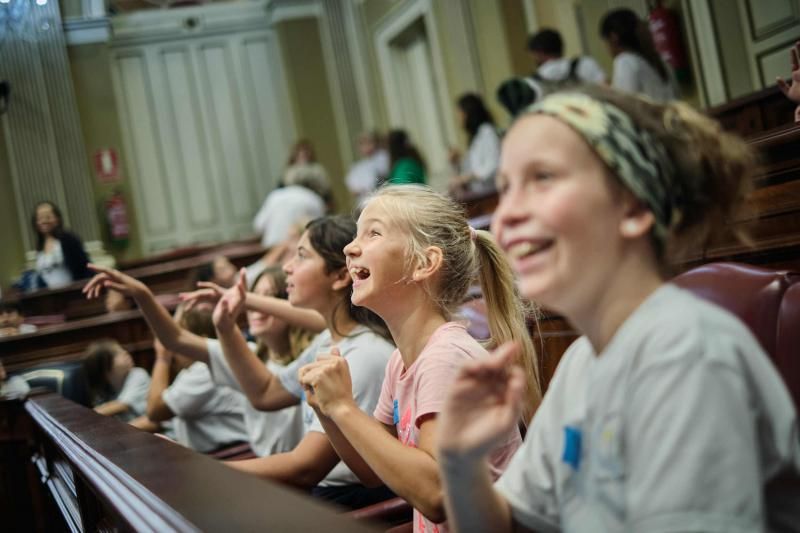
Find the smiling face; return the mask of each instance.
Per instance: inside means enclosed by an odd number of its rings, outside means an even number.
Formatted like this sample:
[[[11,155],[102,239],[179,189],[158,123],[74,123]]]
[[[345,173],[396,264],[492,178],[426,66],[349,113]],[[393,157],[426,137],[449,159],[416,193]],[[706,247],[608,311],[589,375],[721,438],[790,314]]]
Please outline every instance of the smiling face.
[[[336,292],[333,287],[333,283],[336,278],[336,273],[327,273],[324,259],[315,251],[310,242],[307,230],[299,239],[295,255],[282,267],[287,276],[287,290],[289,302],[298,307],[316,310],[326,316],[337,300]]]
[[[59,226],[61,222],[50,204],[45,203],[38,206],[36,210],[36,226],[38,231],[44,235],[49,235]]]
[[[353,280],[353,292],[351,300],[354,305],[367,307],[380,315],[381,306],[397,301],[395,296],[408,285],[409,275],[407,271],[408,263],[408,236],[391,219],[381,200],[377,199],[366,205],[359,218],[356,238],[344,248],[347,259],[348,270]]]
[[[518,276],[521,294],[551,309],[566,313],[585,310],[604,287],[614,272],[624,248],[620,230],[627,207],[623,192],[612,187],[606,168],[582,138],[568,126],[553,117],[533,115],[521,119],[508,133],[503,143],[498,180],[500,199],[492,224],[492,229],[498,241],[507,254]]]
[[[258,311],[247,310],[247,318],[251,334],[257,337],[277,335],[281,335],[285,333],[288,327],[286,322],[272,315],[262,313]],[[275,296],[276,291],[274,281],[270,276],[265,274],[260,277],[252,290],[256,294],[266,296]]]

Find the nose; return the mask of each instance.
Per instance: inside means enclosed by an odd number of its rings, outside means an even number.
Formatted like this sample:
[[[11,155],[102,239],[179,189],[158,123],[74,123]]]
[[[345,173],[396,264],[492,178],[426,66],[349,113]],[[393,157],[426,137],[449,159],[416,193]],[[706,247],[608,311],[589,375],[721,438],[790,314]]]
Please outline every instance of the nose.
[[[292,271],[292,268],[293,258],[288,260],[282,265],[282,269],[283,271],[286,275],[290,275]]]
[[[360,254],[360,249],[357,243],[358,237],[357,237],[345,246],[343,250],[344,254],[349,257],[351,256],[355,256]]]
[[[500,234],[504,228],[512,227],[525,221],[531,216],[529,207],[527,208],[525,198],[521,191],[512,189],[505,192],[501,195],[491,223],[491,230],[494,236],[499,240]]]

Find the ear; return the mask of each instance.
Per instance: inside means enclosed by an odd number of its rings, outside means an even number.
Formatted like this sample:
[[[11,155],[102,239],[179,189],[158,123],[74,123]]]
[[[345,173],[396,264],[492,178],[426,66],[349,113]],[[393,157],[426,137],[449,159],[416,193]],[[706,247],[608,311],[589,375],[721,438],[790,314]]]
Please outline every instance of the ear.
[[[443,253],[440,247],[434,246],[429,246],[424,253],[424,260],[417,263],[412,274],[412,281],[417,282],[427,280],[440,270],[443,260]]]
[[[339,268],[340,269],[329,274],[332,284],[331,286],[332,290],[337,291],[347,288],[352,282],[352,279],[346,267]]]
[[[635,239],[649,234],[655,223],[655,218],[651,210],[646,207],[642,202],[629,196],[624,203],[625,205],[622,218],[620,219],[619,230],[621,237],[628,239]]]

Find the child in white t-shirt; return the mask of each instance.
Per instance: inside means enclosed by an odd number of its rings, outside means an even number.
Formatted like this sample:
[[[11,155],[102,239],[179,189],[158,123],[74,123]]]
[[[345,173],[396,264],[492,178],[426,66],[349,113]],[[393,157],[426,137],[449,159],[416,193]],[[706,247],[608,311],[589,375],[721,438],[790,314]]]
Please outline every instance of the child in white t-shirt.
[[[125,421],[129,421],[145,413],[150,377],[144,368],[135,367],[131,355],[114,340],[107,339],[92,343],[89,347],[84,361],[84,365],[95,411],[108,416],[115,416]]]
[[[598,86],[551,95],[521,117],[504,138],[498,182],[501,198],[493,220],[493,231],[512,262],[522,294],[565,316],[582,335],[564,354],[520,449],[494,488],[485,457],[517,418],[523,373],[502,366],[513,351],[464,367],[452,388],[441,418],[438,449],[445,479],[448,516],[460,531],[667,531],[754,531],[795,529],[800,522],[800,446],[797,413],[781,378],[749,330],[730,313],[665,282],[664,271],[670,260],[669,252],[689,245],[701,247],[732,218],[755,174],[755,157],[743,141],[723,132],[719,125],[682,103],[659,104]]]
[[[380,399],[372,417],[357,408],[350,385],[353,367],[335,353],[299,370],[308,400],[319,409],[321,421],[341,457],[365,484],[384,483],[414,507],[414,531],[445,532],[446,528],[433,436],[448,387],[463,364],[488,357],[486,349],[468,334],[464,325],[454,321],[454,312],[463,301],[472,282],[479,276],[489,311],[492,341],[498,343],[516,339],[526,346],[521,360],[529,365],[531,409],[535,408],[539,393],[534,351],[525,325],[523,308],[515,293],[510,268],[488,233],[469,228],[462,209],[448,198],[419,185],[385,187],[368,200],[359,218],[357,237],[344,248],[354,286],[351,304],[369,308],[384,318],[398,344],[385,372]],[[517,426],[507,429],[490,456],[494,474],[498,476],[522,441]]]

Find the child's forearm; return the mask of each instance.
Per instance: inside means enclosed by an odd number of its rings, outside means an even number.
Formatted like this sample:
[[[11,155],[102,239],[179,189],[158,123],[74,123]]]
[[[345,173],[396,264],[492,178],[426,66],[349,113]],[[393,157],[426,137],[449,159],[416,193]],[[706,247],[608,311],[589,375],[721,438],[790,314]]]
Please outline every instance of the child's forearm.
[[[449,527],[451,531],[462,533],[469,532],[494,531],[512,533],[513,523],[510,508],[505,499],[494,489],[489,468],[484,458],[472,458],[467,460],[449,456],[443,452],[439,457]]]
[[[293,396],[286,391],[278,379],[258,358],[249,348],[238,327],[217,329],[219,340],[226,360],[243,391],[252,405],[258,409],[268,411],[276,410],[299,403],[299,399]]]
[[[315,311],[296,307],[287,301],[279,298],[259,295],[247,292],[245,304],[247,309],[259,311],[269,315],[273,315],[285,321],[291,325],[317,333],[323,331],[326,327],[325,321],[321,314]]]
[[[115,416],[115,415],[127,412],[129,410],[129,406],[121,401],[113,400],[97,406],[93,409],[98,413],[107,416]]]
[[[163,399],[163,392],[169,387],[169,377],[170,367],[169,363],[157,357],[153,367],[150,386],[148,391],[147,408],[147,416],[151,421],[159,422],[171,419],[174,415]]]

